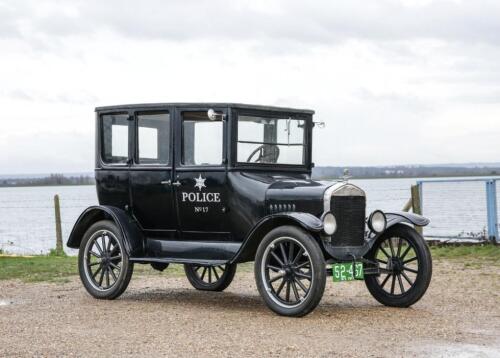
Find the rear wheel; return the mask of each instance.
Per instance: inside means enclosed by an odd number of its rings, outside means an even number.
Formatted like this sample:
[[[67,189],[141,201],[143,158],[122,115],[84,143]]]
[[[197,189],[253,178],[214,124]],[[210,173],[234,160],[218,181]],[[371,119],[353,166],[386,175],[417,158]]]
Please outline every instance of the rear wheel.
[[[282,226],[271,231],[264,237],[257,250],[254,267],[257,286],[262,297],[269,308],[280,315],[291,316],[303,316],[311,312],[318,304],[322,297],[326,282],[326,274],[324,257],[318,244],[314,238],[303,230],[293,226]]]
[[[380,274],[365,277],[366,286],[374,298],[384,305],[398,307],[409,307],[418,301],[424,294],[429,286],[432,274],[432,261],[429,249],[423,237],[412,228],[405,225],[397,225],[388,229],[386,233],[379,237],[366,257],[367,259],[378,263]]]
[[[192,286],[198,290],[211,291],[222,291],[230,285],[235,275],[237,264],[231,264],[212,266],[208,266],[193,264],[185,264],[184,269],[187,277]]]
[[[129,262],[129,258],[124,248],[123,238],[121,232],[112,221],[104,220],[94,224],[88,229],[83,238],[80,246],[78,260],[80,278],[85,288],[93,297],[101,299],[115,299],[123,293],[129,284],[133,271],[133,263]]]

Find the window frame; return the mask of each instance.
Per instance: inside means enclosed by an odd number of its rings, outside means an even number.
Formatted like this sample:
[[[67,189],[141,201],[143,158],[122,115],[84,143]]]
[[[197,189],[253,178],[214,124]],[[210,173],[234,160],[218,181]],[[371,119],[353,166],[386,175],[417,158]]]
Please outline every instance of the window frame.
[[[131,117],[128,111],[119,110],[117,111],[103,112],[99,114],[98,126],[99,132],[99,140],[98,147],[99,153],[98,155],[101,167],[105,168],[107,167],[120,168],[124,168],[129,167],[130,163],[131,155],[131,139],[133,134],[133,130]],[[109,162],[105,160],[104,151],[105,148],[104,143],[104,116],[109,116],[112,115],[123,115],[127,116],[128,123],[127,128],[128,133],[127,138],[128,143],[127,144],[127,160],[123,163],[119,163]]]
[[[248,168],[262,170],[287,170],[303,172],[311,170],[313,165],[311,159],[312,149],[311,151],[312,137],[312,115],[301,113],[277,111],[234,109],[232,112],[233,121],[232,130],[231,150],[232,154],[231,159],[231,163],[234,168]],[[304,162],[300,164],[260,163],[256,163],[238,162],[238,132],[239,116],[251,116],[275,119],[280,117],[284,119],[290,117],[294,119],[305,121],[303,151]]]
[[[134,111],[133,118],[133,144],[133,161],[132,165],[135,167],[148,168],[172,168],[173,162],[174,143],[173,142],[174,138],[173,133],[173,118],[172,111],[168,108],[163,109],[156,109],[146,110],[139,109]],[[168,163],[140,163],[139,152],[139,115],[147,115],[149,114],[169,114],[169,146]]]
[[[209,107],[182,107],[178,109],[176,117],[177,123],[177,138],[175,146],[176,150],[175,158],[176,156],[175,166],[176,170],[183,171],[197,170],[202,171],[206,169],[209,170],[224,170],[227,166],[227,108],[211,106]],[[184,124],[183,126],[184,119],[184,112],[205,112],[210,108],[214,109],[217,113],[221,113],[225,117],[219,121],[222,122],[222,156],[220,164],[202,164],[198,165],[186,164],[183,163]]]

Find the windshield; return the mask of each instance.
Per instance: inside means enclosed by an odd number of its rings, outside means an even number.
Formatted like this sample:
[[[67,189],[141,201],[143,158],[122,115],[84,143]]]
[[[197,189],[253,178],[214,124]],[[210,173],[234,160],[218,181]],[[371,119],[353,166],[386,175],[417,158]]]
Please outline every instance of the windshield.
[[[301,119],[277,117],[263,117],[247,115],[238,115],[237,161],[241,163],[256,163],[275,164],[304,165],[306,160],[305,145],[305,120]]]

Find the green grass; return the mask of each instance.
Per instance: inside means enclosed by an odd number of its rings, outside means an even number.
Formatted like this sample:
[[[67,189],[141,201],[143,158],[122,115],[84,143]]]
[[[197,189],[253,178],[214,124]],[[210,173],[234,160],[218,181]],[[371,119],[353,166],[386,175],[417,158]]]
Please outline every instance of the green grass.
[[[457,246],[432,246],[431,251],[433,258],[439,258],[456,259],[460,258],[471,259],[498,261],[500,260],[500,246],[491,245],[490,243],[485,245],[479,245]]]
[[[77,263],[77,258],[72,256],[60,256],[53,253],[45,256],[34,256],[30,257],[12,256],[4,255],[0,256],[0,280],[9,280],[18,279],[24,282],[39,282],[43,281],[54,282],[67,282],[70,277],[78,274]],[[448,260],[451,262],[459,262],[463,263],[465,267],[475,268],[479,268],[483,265],[491,265],[500,266],[500,246],[488,245],[476,246],[443,246],[439,247],[435,246],[431,247],[431,251],[433,259],[438,260]],[[170,265],[163,273],[152,269],[149,265],[135,265],[134,273],[140,275],[163,275],[182,276],[184,273],[182,265]],[[246,263],[238,266],[238,272],[252,272],[254,266],[250,263]]]
[[[20,257],[18,256],[0,256],[0,280],[13,279],[19,279],[25,282],[38,282],[42,281],[59,282],[64,282],[68,280],[68,277],[77,274],[77,261],[76,257],[48,255],[46,256]]]
[[[484,245],[451,246],[435,246],[431,247],[431,253],[434,260],[446,260],[452,262],[462,262],[465,268],[480,268],[484,266],[500,266],[500,246],[496,245],[486,244]]]

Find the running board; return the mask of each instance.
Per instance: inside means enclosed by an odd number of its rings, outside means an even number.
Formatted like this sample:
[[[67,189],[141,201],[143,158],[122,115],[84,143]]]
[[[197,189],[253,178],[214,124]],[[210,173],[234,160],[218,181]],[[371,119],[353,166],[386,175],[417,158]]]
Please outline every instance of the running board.
[[[216,266],[228,264],[229,260],[207,260],[195,259],[177,258],[161,257],[163,258],[151,257],[129,257],[129,261],[136,263],[146,264],[155,262],[156,263],[162,263],[185,264],[197,264],[207,266]]]

